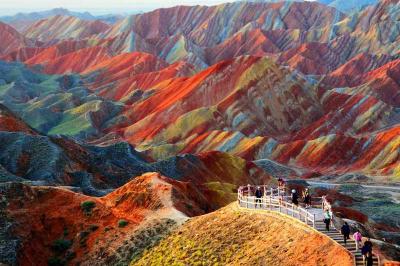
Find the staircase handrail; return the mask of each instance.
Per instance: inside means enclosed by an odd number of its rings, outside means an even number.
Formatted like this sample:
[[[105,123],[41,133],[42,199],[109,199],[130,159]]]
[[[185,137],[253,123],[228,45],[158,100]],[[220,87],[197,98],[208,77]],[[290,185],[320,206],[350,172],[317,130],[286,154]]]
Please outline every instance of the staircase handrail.
[[[275,188],[269,188],[268,190],[264,190],[263,196],[261,198],[257,198],[248,193],[252,187],[250,186],[243,186],[238,188],[238,201],[240,205],[243,204],[248,208],[257,209],[257,206],[263,207],[268,210],[277,209],[281,213],[285,213],[294,217],[307,224],[310,221],[315,229],[315,214],[311,213],[306,209],[284,200],[284,194],[280,198],[278,195],[280,194],[280,190]],[[262,186],[265,188],[266,186]],[[244,194],[247,193],[247,195]]]

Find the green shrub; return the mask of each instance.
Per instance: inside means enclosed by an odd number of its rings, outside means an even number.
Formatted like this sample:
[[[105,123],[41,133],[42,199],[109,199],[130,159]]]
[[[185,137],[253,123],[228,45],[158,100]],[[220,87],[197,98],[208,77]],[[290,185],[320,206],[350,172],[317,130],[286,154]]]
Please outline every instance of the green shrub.
[[[123,219],[122,219],[118,221],[118,227],[120,227],[120,228],[124,227],[128,225],[128,221],[127,221]]]
[[[81,203],[81,208],[84,212],[88,214],[89,213],[91,213],[92,209],[95,208],[96,204],[94,201],[86,201]]]
[[[72,243],[72,241],[70,240],[61,238],[56,240],[52,243],[52,249],[56,252],[62,253],[63,252],[67,250],[71,247]]]

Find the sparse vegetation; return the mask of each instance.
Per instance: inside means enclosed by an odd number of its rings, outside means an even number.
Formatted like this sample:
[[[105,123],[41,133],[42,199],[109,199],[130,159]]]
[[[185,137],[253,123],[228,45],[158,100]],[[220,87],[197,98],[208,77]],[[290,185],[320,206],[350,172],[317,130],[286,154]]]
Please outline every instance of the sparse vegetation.
[[[122,228],[128,225],[129,222],[123,219],[122,219],[118,221],[118,227]]]
[[[95,208],[96,204],[94,201],[86,201],[81,203],[81,207],[82,211],[86,214],[90,214],[93,208]]]
[[[162,239],[166,236],[175,228],[176,224],[175,220],[169,219],[159,219],[161,220],[152,221],[145,226],[137,229],[133,233],[128,239],[124,240],[123,245],[119,246],[113,254],[113,257],[108,259],[108,265],[128,265],[132,261],[137,261],[142,255],[144,250],[152,247],[158,243]]]

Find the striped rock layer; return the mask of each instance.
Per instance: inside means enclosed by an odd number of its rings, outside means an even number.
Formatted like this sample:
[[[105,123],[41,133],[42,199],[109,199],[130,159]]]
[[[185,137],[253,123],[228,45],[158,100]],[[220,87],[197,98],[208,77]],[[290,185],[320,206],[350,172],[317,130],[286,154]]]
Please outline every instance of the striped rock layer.
[[[33,127],[47,134],[64,134],[101,144],[109,143],[116,139],[125,140],[154,159],[162,159],[180,154],[222,151],[251,160],[271,159],[290,166],[323,173],[359,172],[372,175],[399,177],[399,144],[398,137],[400,97],[399,30],[400,5],[396,0],[383,0],[376,4],[350,15],[316,2],[295,2],[261,3],[238,2],[213,6],[178,6],[130,16],[110,26],[98,21],[89,21],[67,16],[56,16],[36,21],[21,34],[4,24],[0,33],[8,38],[0,46],[1,60],[23,62],[26,66],[44,74],[38,75],[19,65],[3,66],[4,74],[9,69],[22,72],[20,80],[13,75],[7,76],[0,83],[1,102]]]

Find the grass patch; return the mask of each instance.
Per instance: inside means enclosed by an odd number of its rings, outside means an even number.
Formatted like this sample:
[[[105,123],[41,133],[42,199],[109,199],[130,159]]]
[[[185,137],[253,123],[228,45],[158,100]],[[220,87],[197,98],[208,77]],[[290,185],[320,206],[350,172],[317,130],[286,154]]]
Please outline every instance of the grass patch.
[[[122,219],[118,221],[118,227],[122,228],[128,225],[129,222],[123,219]]]

